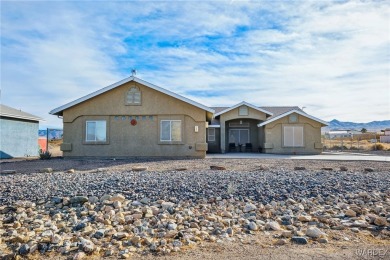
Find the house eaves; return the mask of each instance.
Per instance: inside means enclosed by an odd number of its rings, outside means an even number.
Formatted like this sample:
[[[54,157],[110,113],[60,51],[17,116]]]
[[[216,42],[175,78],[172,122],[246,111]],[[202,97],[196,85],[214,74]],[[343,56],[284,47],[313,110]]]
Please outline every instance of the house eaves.
[[[11,107],[1,104],[0,107],[0,116],[3,117],[13,118],[26,120],[35,121],[44,121],[43,119],[39,117]]]
[[[197,102],[177,94],[168,90],[155,85],[151,83],[145,81],[133,76],[129,77],[103,88],[96,91],[85,96],[75,100],[57,108],[56,108],[49,112],[50,114],[55,115],[62,115],[62,112],[67,109],[83,102],[104,93],[109,91],[126,83],[133,81],[146,86],[150,88],[180,100],[187,103],[204,110],[212,114],[214,113],[214,110],[208,107]]]
[[[230,111],[243,105],[247,106],[251,108],[264,113],[270,116],[271,116],[274,114],[270,112],[261,108],[255,106],[251,104],[244,101],[241,102],[235,105],[217,113],[213,116],[215,117],[219,116]]]
[[[289,115],[293,113],[296,113],[303,116],[311,119],[315,121],[319,122],[325,126],[329,125],[328,124],[328,122],[322,120],[305,113],[301,111],[297,110],[294,109],[273,118],[269,120],[263,122],[257,125],[259,127],[266,125],[269,123],[273,122],[279,119]]]

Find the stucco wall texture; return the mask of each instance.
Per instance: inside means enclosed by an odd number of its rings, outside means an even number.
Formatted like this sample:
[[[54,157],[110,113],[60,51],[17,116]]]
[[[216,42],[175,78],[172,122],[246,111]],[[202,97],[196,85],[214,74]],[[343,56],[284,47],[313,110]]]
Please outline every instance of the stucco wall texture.
[[[299,120],[295,123],[289,123],[289,116],[286,116],[268,124],[264,126],[265,130],[265,138],[266,142],[265,147],[266,147],[265,152],[267,153],[286,154],[318,154],[322,152],[321,135],[321,123],[308,118],[295,113]],[[304,147],[283,147],[283,126],[292,125],[303,126]],[[266,148],[268,147],[274,147],[272,148]]]
[[[205,158],[207,146],[206,139],[206,111],[197,107],[135,82],[128,82],[123,85],[67,109],[63,111],[64,133],[64,144],[62,148],[65,157],[132,157],[136,156],[143,157],[190,157]],[[100,120],[107,120],[107,142],[99,144],[85,142],[85,125],[87,120]],[[182,120],[181,142],[160,142],[160,120]],[[133,86],[138,87],[141,92],[141,105],[126,105],[125,99],[128,91]],[[135,119],[137,115],[137,125],[131,125],[129,116]],[[196,125],[198,130],[194,131]]]
[[[38,156],[39,147],[38,144],[38,135],[39,123],[34,121],[21,120],[10,118],[2,117],[0,120],[0,158],[2,159],[19,157]]]

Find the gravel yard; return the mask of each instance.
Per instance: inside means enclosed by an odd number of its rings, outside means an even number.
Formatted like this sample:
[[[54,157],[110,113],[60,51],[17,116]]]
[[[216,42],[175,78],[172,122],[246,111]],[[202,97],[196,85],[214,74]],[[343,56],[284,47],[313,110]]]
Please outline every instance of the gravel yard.
[[[243,199],[247,197],[265,203],[283,200],[288,198],[299,199],[321,196],[326,197],[338,194],[344,196],[349,193],[370,192],[384,192],[389,191],[390,183],[390,164],[377,162],[342,162],[318,161],[264,160],[260,161],[252,159],[240,160],[194,160],[148,161],[99,161],[65,160],[57,159],[49,161],[36,160],[2,164],[2,169],[14,169],[21,173],[10,175],[4,175],[0,177],[0,204],[8,204],[20,200],[30,200],[35,201],[51,199],[53,197],[74,196],[78,195],[99,197],[105,194],[122,193],[127,199],[134,200],[146,197],[150,199],[179,200],[196,200],[215,197],[229,198],[233,196]],[[221,171],[209,170],[211,165],[223,165],[227,170]],[[137,166],[148,166],[148,171],[135,172],[131,169]],[[40,173],[40,169],[53,168],[53,173]],[[304,166],[307,170],[297,171],[293,169],[298,166]],[[367,175],[364,169],[369,167],[375,170]],[[348,171],[340,171],[340,165],[348,167]],[[74,169],[75,173],[66,173],[70,169]],[[331,168],[335,170],[324,170],[323,168]]]
[[[267,159],[138,160],[73,160],[54,159],[50,160],[9,161],[0,163],[1,171],[16,170],[16,174],[0,174],[0,256],[35,254],[40,257],[51,255],[67,258],[91,256],[126,257],[139,256],[145,253],[162,254],[177,254],[185,249],[211,241],[211,248],[226,248],[226,243],[253,245],[260,243],[269,247],[283,247],[287,254],[302,250],[311,251],[306,247],[325,244],[329,249],[344,241],[348,247],[369,244],[386,248],[390,245],[390,164],[385,162],[283,160]],[[205,253],[200,253],[178,255],[187,258],[205,258]],[[221,166],[226,170],[211,170],[209,166]],[[41,172],[52,167],[53,173]],[[247,249],[256,256],[257,249]],[[138,171],[140,167],[147,167],[147,171]],[[335,259],[344,255],[338,252]]]

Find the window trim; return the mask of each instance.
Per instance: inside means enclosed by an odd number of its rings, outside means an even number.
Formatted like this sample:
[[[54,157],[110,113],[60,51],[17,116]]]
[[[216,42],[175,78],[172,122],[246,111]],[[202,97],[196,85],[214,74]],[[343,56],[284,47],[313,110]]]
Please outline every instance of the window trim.
[[[209,128],[207,129],[208,135],[207,141],[208,140],[210,142],[215,142],[215,128]],[[210,130],[213,130],[213,134],[210,133]]]
[[[89,118],[85,120],[84,119],[83,130],[83,138],[82,136],[83,142],[81,143],[88,145],[93,144],[91,145],[98,144],[109,144],[109,120],[106,118]],[[96,122],[98,121],[104,121],[105,123],[105,141],[87,140],[88,134],[88,129],[87,124],[90,122]],[[95,131],[95,139],[96,137],[96,129]]]
[[[301,148],[305,147],[305,143],[304,126],[302,125],[283,125],[283,147],[290,148]],[[286,127],[292,128],[292,137],[293,137],[292,141],[292,145],[286,145],[286,140],[285,131]],[[295,142],[295,137],[294,139],[295,133],[295,129],[298,128],[302,129],[302,144],[296,145]]]
[[[107,120],[86,120],[85,123],[85,137],[84,141],[87,143],[106,143],[107,141]],[[99,122],[104,122],[105,129],[105,140],[100,141],[96,139],[97,134],[96,133],[96,123]],[[95,131],[94,136],[95,136],[95,140],[88,140],[88,123],[95,123]]]
[[[169,119],[163,119],[161,120],[160,121],[160,133],[159,141],[162,143],[180,143],[183,141],[183,137],[182,120],[173,119],[175,120]],[[172,123],[175,122],[180,122],[180,140],[172,140]],[[169,140],[163,140],[162,137],[163,130],[162,126],[163,122],[170,122],[169,126]]]

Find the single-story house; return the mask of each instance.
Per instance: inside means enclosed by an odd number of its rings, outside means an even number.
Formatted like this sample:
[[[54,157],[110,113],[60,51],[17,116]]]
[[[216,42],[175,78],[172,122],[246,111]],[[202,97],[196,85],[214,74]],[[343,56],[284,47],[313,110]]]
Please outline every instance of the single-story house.
[[[0,159],[6,159],[18,157],[38,156],[39,151],[38,140],[39,121],[43,119],[36,116],[8,106],[0,104]]]
[[[125,79],[50,111],[50,114],[61,116],[63,120],[63,143],[61,147],[65,157],[109,157],[113,158],[124,157],[193,157],[204,158],[207,152],[253,152],[303,154],[313,154],[322,152],[321,135],[321,127],[328,123],[307,114],[297,107],[259,107],[243,102],[231,107],[219,108],[208,107],[170,91],[133,76]]]

